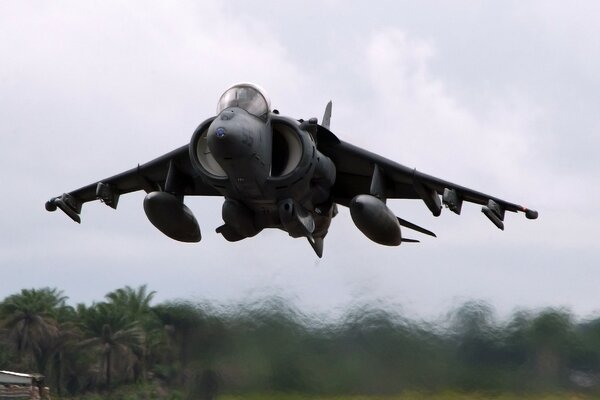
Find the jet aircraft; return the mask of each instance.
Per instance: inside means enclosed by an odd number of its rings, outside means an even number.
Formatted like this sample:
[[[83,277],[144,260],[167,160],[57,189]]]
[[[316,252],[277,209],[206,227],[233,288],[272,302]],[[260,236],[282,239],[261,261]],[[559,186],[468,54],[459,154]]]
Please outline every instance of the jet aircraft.
[[[504,229],[505,212],[523,212],[528,219],[537,219],[537,211],[425,174],[343,141],[330,131],[332,104],[328,103],[321,123],[315,118],[304,120],[284,116],[271,107],[270,99],[262,88],[252,83],[240,83],[226,90],[218,101],[217,114],[203,121],[194,132],[189,143],[155,159],[124,172],[50,199],[45,206],[48,211],[60,209],[79,224],[83,204],[97,199],[116,210],[120,195],[140,190],[146,191],[143,207],[150,222],[169,238],[184,242],[198,242],[202,238],[199,225],[191,210],[184,203],[184,196],[223,196],[222,217],[224,224],[215,229],[227,240],[233,242],[254,236],[266,228],[280,228],[295,238],[307,238],[318,257],[322,257],[324,239],[340,205],[348,207],[354,223],[363,234],[376,243],[391,246],[418,240],[403,238],[400,226],[434,237],[433,232],[395,216],[386,203],[386,199],[421,199],[434,216],[439,216],[443,205],[456,214],[461,214],[463,201],[482,205],[482,212],[500,229]]]

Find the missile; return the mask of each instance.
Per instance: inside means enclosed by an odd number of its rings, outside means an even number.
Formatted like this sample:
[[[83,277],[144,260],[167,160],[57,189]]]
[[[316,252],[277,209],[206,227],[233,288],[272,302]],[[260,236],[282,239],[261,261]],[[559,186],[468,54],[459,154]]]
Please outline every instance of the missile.
[[[144,210],[149,220],[156,228],[169,237],[175,240],[183,242],[199,242],[201,239],[201,233],[198,223],[191,210],[178,198],[171,193],[155,191],[148,194],[144,200]]]
[[[364,194],[354,197],[350,202],[349,207],[352,219],[359,230],[366,236],[373,241],[380,244],[390,246],[397,246],[401,244],[402,240],[400,226],[398,219],[385,203],[376,197],[371,195]]]

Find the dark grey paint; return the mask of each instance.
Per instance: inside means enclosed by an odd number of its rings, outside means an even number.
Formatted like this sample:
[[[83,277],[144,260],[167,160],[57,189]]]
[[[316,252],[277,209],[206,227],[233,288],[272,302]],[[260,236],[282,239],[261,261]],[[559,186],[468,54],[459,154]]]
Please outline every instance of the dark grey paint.
[[[396,217],[384,202],[389,198],[421,199],[435,216],[439,216],[444,205],[459,215],[463,201],[484,205],[482,211],[497,226],[503,230],[504,211],[524,212],[529,219],[537,219],[537,212],[516,204],[422,173],[340,140],[330,131],[331,103],[328,103],[321,126],[315,118],[305,121],[282,116],[275,111],[257,117],[239,107],[230,107],[203,122],[195,131],[189,144],[133,169],[51,199],[46,204],[46,209],[53,212],[58,207],[78,223],[82,204],[98,199],[115,209],[120,195],[143,189],[149,194],[144,201],[144,208],[150,221],[167,236],[179,241],[200,241],[200,228],[192,213],[183,203],[184,197],[190,195],[221,196],[225,198],[222,211],[224,224],[216,229],[226,240],[237,241],[255,235],[265,228],[280,228],[293,237],[306,237],[318,256],[322,256],[324,239],[332,219],[337,213],[337,204],[349,206],[354,223],[368,237],[379,244],[393,245],[415,240],[401,238],[400,225],[435,237],[432,232]]]

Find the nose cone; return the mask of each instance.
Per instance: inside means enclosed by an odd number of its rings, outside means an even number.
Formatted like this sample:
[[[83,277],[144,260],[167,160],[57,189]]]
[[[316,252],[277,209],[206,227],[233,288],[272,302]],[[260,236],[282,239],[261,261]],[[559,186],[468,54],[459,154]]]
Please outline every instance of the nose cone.
[[[227,160],[240,157],[249,152],[252,143],[251,136],[247,132],[248,129],[246,119],[248,118],[242,110],[232,108],[223,111],[211,124],[208,130],[207,135],[208,146],[210,150],[217,159]]]

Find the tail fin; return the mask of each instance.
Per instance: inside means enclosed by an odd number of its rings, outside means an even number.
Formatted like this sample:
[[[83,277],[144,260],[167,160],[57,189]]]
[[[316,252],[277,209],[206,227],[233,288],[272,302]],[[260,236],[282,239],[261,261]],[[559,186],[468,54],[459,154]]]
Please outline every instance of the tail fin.
[[[332,109],[332,101],[329,101],[327,104],[322,121],[321,125],[326,128],[330,130],[330,124]]]

